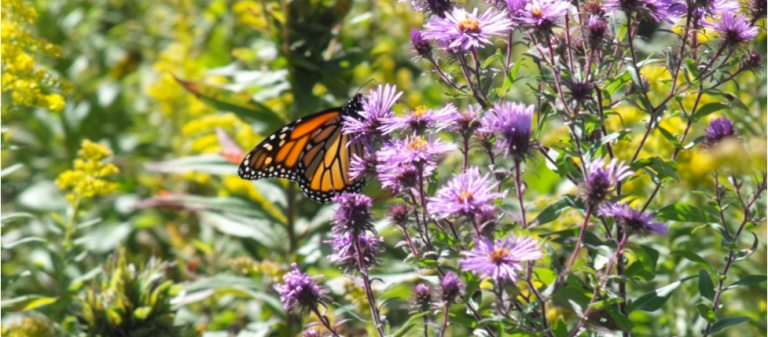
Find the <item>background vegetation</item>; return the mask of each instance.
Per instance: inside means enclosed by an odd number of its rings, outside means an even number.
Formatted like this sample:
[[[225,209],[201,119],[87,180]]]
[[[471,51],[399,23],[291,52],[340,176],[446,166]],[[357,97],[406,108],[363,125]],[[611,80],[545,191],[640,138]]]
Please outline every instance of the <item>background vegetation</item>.
[[[347,320],[345,335],[365,335],[367,307],[364,290],[326,260],[332,208],[306,199],[282,180],[246,182],[236,176],[232,148],[251,149],[266,133],[299,116],[347,101],[351,94],[374,87],[371,83],[393,83],[406,93],[400,102],[407,106],[444,104],[443,88],[429,74],[430,67],[409,48],[409,29],[423,24],[423,17],[406,3],[329,0],[265,1],[237,0],[190,1],[98,0],[85,2],[4,0],[2,6],[3,105],[2,110],[2,285],[3,333],[12,336],[75,336],[83,331],[110,336],[198,335],[215,336],[296,336],[312,318],[286,315],[273,286],[295,261],[331,289],[335,308],[331,314]],[[681,153],[674,177],[652,204],[655,210],[674,203],[705,204],[714,192],[712,173],[721,168],[750,175],[765,168],[766,78],[763,70],[741,74],[737,83],[726,85],[732,107],[718,112],[734,120],[747,152],[727,152],[717,155],[698,149]],[[653,259],[654,263],[630,284],[632,299],[702,271],[716,276],[728,248],[706,223],[718,221],[692,210],[683,217],[658,215],[670,225],[670,236],[645,238],[634,259]],[[733,336],[766,335],[765,264],[765,222],[748,225],[756,243],[733,269],[735,287],[724,295],[728,316],[747,318],[739,327],[725,332]],[[382,220],[376,227],[386,240],[380,266],[372,272],[380,280],[380,297],[387,300],[384,313],[393,327],[403,326],[410,316],[407,302],[418,274],[405,262],[400,231]],[[695,280],[684,282],[660,302],[630,314],[637,336],[697,335],[696,316],[700,285]],[[576,191],[538,159],[527,172],[528,191],[533,217]],[[532,102],[537,98],[526,95],[536,82],[534,65],[520,50],[518,79],[507,88],[510,99]],[[671,152],[673,146],[661,131],[655,131],[640,158]],[[629,128],[644,129],[644,115],[634,106],[620,105],[615,112]],[[584,215],[565,209],[549,227],[553,230],[574,229]],[[364,191],[375,198],[377,219],[384,219],[386,194],[373,182]],[[631,157],[642,131],[616,146],[617,157]],[[662,67],[650,65],[643,70],[652,88],[667,75]],[[561,143],[569,130],[565,127],[540,135],[543,144]],[[651,176],[628,182],[626,190],[650,193]],[[554,319],[573,314],[566,302],[546,313]],[[684,120],[671,118],[662,126],[677,135],[685,126]],[[651,53],[659,36],[650,35],[642,50]],[[754,47],[765,51],[765,33],[762,29]],[[703,134],[703,124],[690,131],[697,137]],[[759,218],[764,219],[764,200],[759,200]],[[741,245],[749,247],[753,237],[747,234]],[[404,334],[421,335],[415,327]]]

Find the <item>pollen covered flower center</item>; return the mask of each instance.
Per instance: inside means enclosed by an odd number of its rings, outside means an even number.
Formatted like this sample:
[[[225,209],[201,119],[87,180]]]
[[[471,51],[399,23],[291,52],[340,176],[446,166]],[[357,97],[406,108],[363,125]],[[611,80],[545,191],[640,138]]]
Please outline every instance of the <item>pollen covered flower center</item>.
[[[408,144],[408,148],[411,150],[416,151],[420,151],[418,152],[425,151],[427,148],[427,142],[422,138],[416,138]]]
[[[427,110],[424,106],[419,106],[412,111],[412,116],[417,117],[417,118],[420,117],[424,116],[426,114]]]
[[[491,251],[489,255],[490,261],[496,264],[501,264],[505,262],[505,260],[509,255],[509,250],[503,247],[494,247],[493,251]]]
[[[480,29],[478,20],[475,19],[470,17],[468,17],[459,22],[458,28],[463,32],[475,33],[479,33]]]
[[[471,192],[467,190],[464,190],[460,192],[458,198],[457,196],[457,201],[460,203],[470,202],[473,201],[474,198],[472,192]]]
[[[542,8],[538,7],[535,7],[531,9],[531,15],[534,17],[539,18],[541,17],[543,13]]]

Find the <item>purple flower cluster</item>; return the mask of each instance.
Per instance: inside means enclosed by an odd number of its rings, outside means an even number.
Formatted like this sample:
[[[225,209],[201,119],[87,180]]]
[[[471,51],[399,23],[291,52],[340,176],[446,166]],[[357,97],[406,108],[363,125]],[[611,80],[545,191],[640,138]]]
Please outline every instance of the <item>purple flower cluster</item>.
[[[414,310],[418,312],[422,312],[430,310],[432,303],[432,289],[428,284],[424,283],[419,283],[414,287],[413,292],[411,306]]]
[[[361,266],[358,266],[356,246],[354,242],[356,237],[362,254],[362,262],[363,266],[366,270],[372,266],[377,262],[378,250],[378,245],[383,242],[383,238],[379,237],[373,233],[368,232],[364,232],[356,235],[352,233],[334,233],[331,240],[327,242],[331,244],[333,254],[328,256],[328,260],[336,264],[344,270],[348,271],[357,269]]]
[[[604,216],[613,217],[619,225],[620,225],[629,233],[643,233],[650,232],[662,235],[667,235],[667,225],[653,221],[653,217],[640,211],[634,209],[623,203],[616,203],[614,204],[606,204],[599,210],[598,214]]]
[[[283,275],[284,284],[279,284],[274,286],[275,290],[280,294],[280,298],[286,311],[290,312],[298,310],[301,311],[312,311],[326,296],[327,292],[318,285],[313,278],[304,273],[299,270],[297,265],[294,263],[291,271]]]
[[[463,258],[459,262],[463,270],[472,272],[483,277],[490,277],[499,285],[504,281],[516,282],[517,276],[523,268],[520,262],[536,260],[541,258],[542,254],[539,247],[533,239],[526,237],[520,237],[516,238],[512,235],[504,239],[496,239],[495,241],[485,238],[477,238],[475,246],[473,250],[462,252]]]
[[[476,7],[471,13],[461,8],[455,8],[451,11],[446,13],[446,17],[435,17],[431,19],[426,23],[422,34],[424,38],[435,40],[442,43],[447,48],[466,51],[483,47],[483,46],[492,44],[490,37],[497,35],[503,35],[508,32],[512,24],[505,13],[498,13],[491,9],[486,10],[482,15],[478,15],[478,10]]]
[[[441,109],[436,111],[431,109],[427,109],[423,107],[418,107],[405,116],[394,116],[386,119],[383,124],[382,131],[387,134],[397,131],[410,131],[417,134],[422,134],[429,129],[439,130],[446,127],[450,117],[457,112],[456,107],[450,103]]]
[[[432,138],[428,139],[419,135],[412,135],[402,139],[390,141],[376,152],[377,161],[376,170],[383,187],[389,188],[393,191],[398,192],[404,189],[413,187],[421,176],[428,176],[434,171],[438,158],[454,149],[454,146]]]
[[[333,220],[335,225],[334,230],[335,233],[359,233],[372,228],[371,225],[371,217],[370,210],[372,206],[372,200],[368,196],[357,193],[343,193],[336,196],[333,201],[340,206],[334,215]]]
[[[559,0],[541,0],[519,1],[512,0],[507,2],[510,14],[517,23],[525,27],[530,27],[540,32],[549,32],[552,28],[556,26],[558,20],[564,17],[570,7],[570,2]]]

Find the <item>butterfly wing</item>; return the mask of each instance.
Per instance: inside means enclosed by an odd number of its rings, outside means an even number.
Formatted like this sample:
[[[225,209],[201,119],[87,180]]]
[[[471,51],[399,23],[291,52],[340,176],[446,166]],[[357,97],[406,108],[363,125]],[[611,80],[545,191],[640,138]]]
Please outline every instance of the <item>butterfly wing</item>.
[[[300,119],[285,126],[268,137],[246,155],[238,170],[240,177],[251,180],[274,177],[284,178],[298,183],[307,196],[319,202],[329,202],[334,195],[342,191],[360,191],[364,182],[360,179],[351,179],[349,175],[349,162],[352,155],[362,155],[362,145],[349,145],[349,136],[342,134],[342,107],[322,111]]]

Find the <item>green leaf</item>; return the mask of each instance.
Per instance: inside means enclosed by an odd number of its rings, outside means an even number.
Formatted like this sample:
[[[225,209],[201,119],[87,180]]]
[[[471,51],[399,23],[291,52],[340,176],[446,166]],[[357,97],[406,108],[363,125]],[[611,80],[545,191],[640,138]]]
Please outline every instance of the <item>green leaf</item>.
[[[709,303],[701,303],[697,304],[697,309],[700,315],[705,319],[710,322],[714,322],[716,319],[714,312],[712,309],[712,305]]]
[[[548,206],[539,213],[533,221],[532,225],[534,224],[538,226],[548,223],[556,219],[565,211],[576,204],[573,196],[565,195],[560,199],[553,203]]]
[[[628,308],[629,312],[636,310],[640,310],[648,312],[652,312],[661,308],[682,283],[697,276],[690,276],[672,283],[645,294],[630,303]]]
[[[627,269],[624,274],[630,277],[637,277],[647,281],[653,280],[656,275],[656,267],[659,256],[659,252],[647,245],[640,245],[639,248],[632,251],[637,259]]]
[[[699,292],[701,296],[711,300],[714,298],[715,294],[714,284],[713,283],[709,273],[705,269],[701,269],[699,273],[699,278],[698,282]]]
[[[552,330],[553,334],[557,337],[567,337],[568,333],[568,330],[566,322],[562,319],[558,319],[553,325]]]
[[[711,332],[714,333],[718,332],[730,326],[732,326],[750,320],[746,317],[741,316],[737,317],[733,317],[721,319],[716,322],[712,326]]]
[[[232,112],[250,121],[257,121],[264,124],[270,130],[278,128],[288,121],[264,105],[251,99],[251,95],[244,93],[237,93],[221,88],[196,82],[183,80],[175,76],[176,81],[182,85],[185,89],[194,94],[205,103],[220,110]]]
[[[691,118],[695,122],[708,115],[714,112],[725,109],[729,108],[729,106],[725,104],[719,103],[708,103],[697,110]]]
[[[715,270],[711,266],[706,260],[697,254],[691,251],[687,250],[677,250],[672,252],[673,255],[677,255],[685,258],[693,262],[695,262],[707,270],[711,274],[716,274]]]
[[[768,279],[768,275],[762,274],[760,275],[748,275],[743,277],[737,281],[727,286],[725,290],[740,286],[751,286],[756,284],[765,283]]]
[[[21,309],[21,311],[25,311],[24,312],[36,309],[37,308],[45,306],[56,302],[59,299],[56,297],[38,297],[26,303]]]
[[[410,315],[409,319],[393,334],[393,337],[402,337],[416,325],[422,317],[426,316],[430,312],[422,312],[414,315]]]
[[[136,319],[141,320],[145,320],[151,312],[152,308],[148,306],[142,306],[144,307],[137,308],[133,313],[133,315]]]
[[[755,253],[758,247],[759,241],[758,237],[754,232],[750,232],[753,236],[753,242],[750,248],[748,249],[743,249],[739,251],[736,253],[734,261],[740,261],[746,259],[750,256]]]
[[[685,222],[713,222],[717,221],[717,217],[710,211],[706,209],[703,209],[693,205],[685,203],[676,203],[665,206],[657,212],[656,216],[665,220],[671,220]]]

